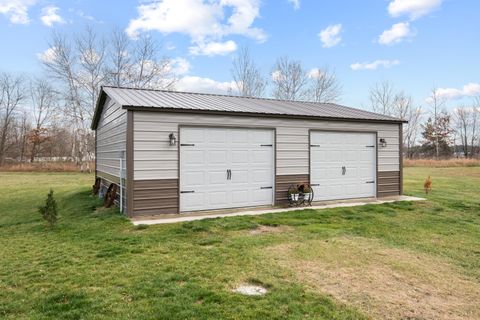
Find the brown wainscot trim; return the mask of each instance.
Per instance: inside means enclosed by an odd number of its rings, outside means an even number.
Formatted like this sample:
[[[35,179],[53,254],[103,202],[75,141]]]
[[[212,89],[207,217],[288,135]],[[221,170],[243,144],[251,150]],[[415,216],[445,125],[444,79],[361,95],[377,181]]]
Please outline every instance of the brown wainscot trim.
[[[309,183],[310,179],[310,174],[298,174],[296,175],[276,175],[275,194],[275,205],[283,206],[284,205],[288,205],[288,187],[291,185],[295,185],[300,184]]]
[[[377,197],[383,197],[399,195],[401,194],[400,183],[400,171],[378,171],[377,186]]]
[[[132,216],[143,216],[165,214],[176,214],[179,212],[178,201],[178,179],[154,179],[150,180],[135,180],[133,183],[133,198],[132,196],[133,207]]]

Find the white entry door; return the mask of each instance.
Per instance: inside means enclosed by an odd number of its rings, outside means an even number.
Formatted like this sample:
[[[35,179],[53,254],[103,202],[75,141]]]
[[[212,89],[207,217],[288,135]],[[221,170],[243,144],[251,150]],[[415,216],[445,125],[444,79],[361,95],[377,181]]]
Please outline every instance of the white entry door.
[[[185,127],[180,129],[180,212],[266,205],[273,205],[274,183],[274,135],[273,130],[232,128]]]
[[[314,196],[315,200],[328,200],[372,197],[376,197],[376,135],[372,133],[344,132],[334,132],[312,131],[310,139],[311,143],[310,148],[310,167],[311,183],[314,190]]]

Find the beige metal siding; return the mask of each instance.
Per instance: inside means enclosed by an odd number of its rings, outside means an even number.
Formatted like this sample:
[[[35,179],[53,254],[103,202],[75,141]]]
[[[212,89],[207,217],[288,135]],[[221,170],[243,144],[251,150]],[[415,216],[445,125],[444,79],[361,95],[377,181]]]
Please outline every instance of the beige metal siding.
[[[111,99],[107,97],[103,111],[96,131],[97,137],[97,171],[106,173],[119,178],[120,165],[119,160],[119,156],[121,152],[126,150],[126,131],[127,115],[126,110],[123,109]]]
[[[276,128],[277,154],[277,170],[276,175],[304,175],[309,174],[309,129],[356,131],[378,131],[378,138],[385,138],[387,142],[387,148],[379,147],[378,158],[378,171],[399,171],[399,135],[398,124],[391,124],[364,122],[325,121],[277,118],[214,115],[136,111],[134,118],[134,180],[161,179],[178,179],[178,146],[173,147],[169,145],[168,135],[172,132],[178,137],[178,125],[185,125],[255,127]]]

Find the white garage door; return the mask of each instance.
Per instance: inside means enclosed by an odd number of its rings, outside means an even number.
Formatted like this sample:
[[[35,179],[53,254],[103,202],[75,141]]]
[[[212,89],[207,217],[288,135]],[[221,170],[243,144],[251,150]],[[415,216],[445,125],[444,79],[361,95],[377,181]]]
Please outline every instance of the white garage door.
[[[310,139],[311,143],[311,163],[310,165],[311,183],[313,187],[315,200],[328,200],[371,197],[376,197],[376,135],[372,133],[344,132],[319,132],[312,131]]]
[[[274,169],[274,137],[273,130],[253,129],[221,128],[187,127],[180,130],[180,212],[266,205],[273,205]]]

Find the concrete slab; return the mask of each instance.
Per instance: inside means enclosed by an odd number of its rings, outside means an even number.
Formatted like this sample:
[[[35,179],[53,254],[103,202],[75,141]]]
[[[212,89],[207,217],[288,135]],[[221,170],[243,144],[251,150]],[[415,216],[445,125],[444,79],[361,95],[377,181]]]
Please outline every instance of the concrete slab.
[[[164,217],[156,219],[140,219],[131,221],[135,225],[144,225],[165,224],[183,222],[215,218],[241,216],[248,216],[261,215],[269,213],[276,213],[312,209],[318,210],[323,209],[343,207],[349,207],[360,206],[370,204],[379,204],[390,203],[400,201],[422,201],[426,199],[422,198],[407,196],[398,196],[396,197],[392,197],[381,199],[374,199],[356,200],[352,202],[330,202],[325,204],[300,207],[291,207],[278,209],[250,210],[226,213],[217,213],[201,215],[198,214],[194,215],[184,214],[176,215],[173,217]]]

